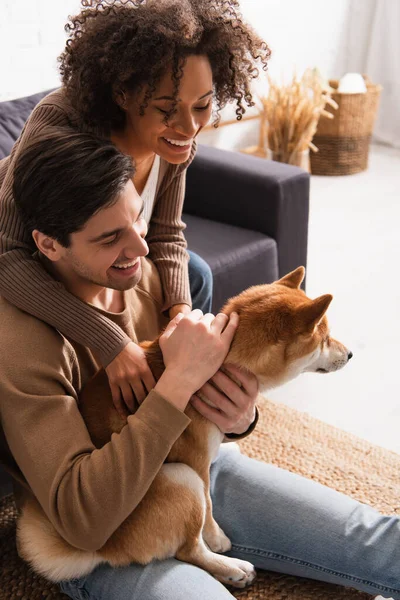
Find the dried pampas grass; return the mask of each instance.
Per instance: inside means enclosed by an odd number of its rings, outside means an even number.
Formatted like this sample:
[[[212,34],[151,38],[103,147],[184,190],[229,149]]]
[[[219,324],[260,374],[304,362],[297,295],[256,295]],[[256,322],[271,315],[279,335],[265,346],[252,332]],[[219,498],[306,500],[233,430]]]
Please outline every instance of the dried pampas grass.
[[[269,77],[269,92],[267,97],[260,97],[261,105],[261,122],[259,146],[270,150],[274,159],[291,164],[299,164],[299,156],[310,148],[314,151],[319,150],[312,142],[321,115],[332,118],[332,114],[324,109],[327,104],[337,109],[339,105],[329,96],[333,90],[325,83],[316,69],[308,69],[299,80],[295,74],[290,84],[280,86]]]

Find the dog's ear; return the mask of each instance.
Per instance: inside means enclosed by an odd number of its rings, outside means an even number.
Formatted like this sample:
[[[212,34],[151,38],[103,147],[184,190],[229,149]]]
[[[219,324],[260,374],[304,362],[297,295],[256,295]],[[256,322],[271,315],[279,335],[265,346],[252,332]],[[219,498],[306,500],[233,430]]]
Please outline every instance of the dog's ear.
[[[298,268],[284,276],[284,277],[280,279],[275,283],[294,289],[299,288],[304,278],[305,274],[305,269],[303,266],[299,266]]]
[[[333,298],[331,294],[326,294],[315,299],[299,307],[298,316],[302,326],[301,329],[307,332],[312,332],[321,320],[325,314]]]

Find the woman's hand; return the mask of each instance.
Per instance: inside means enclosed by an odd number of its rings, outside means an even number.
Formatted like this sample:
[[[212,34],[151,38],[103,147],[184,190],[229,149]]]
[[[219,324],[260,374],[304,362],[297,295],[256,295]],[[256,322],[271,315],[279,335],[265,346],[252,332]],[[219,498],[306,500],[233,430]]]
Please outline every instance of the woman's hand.
[[[202,310],[194,310],[188,315],[179,314],[170,322],[160,338],[160,345],[166,369],[158,383],[156,389],[180,409],[184,410],[191,396],[199,389],[214,375],[222,364],[228,352],[238,324],[238,315],[234,312],[229,317],[221,312],[216,316],[210,313],[203,315]]]
[[[174,318],[177,314],[181,313],[185,315],[190,313],[191,312],[191,308],[189,305],[185,304],[177,304],[172,306],[169,310],[169,316],[170,320],[174,319]]]
[[[219,370],[210,380],[217,385],[219,389],[207,382],[199,390],[216,408],[210,406],[196,394],[191,399],[191,404],[202,415],[218,426],[222,433],[242,434],[248,429],[255,419],[256,413],[255,405],[259,390],[258,380],[254,374],[250,372],[232,365],[223,364],[223,369],[229,372],[239,384],[234,381],[223,372]]]
[[[105,369],[107,374],[112,395],[114,406],[120,415],[124,420],[130,413],[134,412],[135,406],[134,399],[140,404],[154,387],[156,383],[152,373],[148,365],[143,349],[133,342],[129,342],[124,348]]]

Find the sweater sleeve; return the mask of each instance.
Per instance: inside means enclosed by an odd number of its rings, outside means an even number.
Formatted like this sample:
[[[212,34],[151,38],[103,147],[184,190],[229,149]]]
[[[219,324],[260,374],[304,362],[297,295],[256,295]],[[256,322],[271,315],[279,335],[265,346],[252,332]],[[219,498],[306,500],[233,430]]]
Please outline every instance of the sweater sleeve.
[[[184,164],[177,167],[169,166],[160,187],[151,219],[148,233],[146,239],[149,246],[149,256],[158,269],[164,294],[164,302],[163,311],[168,311],[174,304],[185,304],[192,305],[189,282],[187,244],[183,233],[185,226],[182,220],[182,213],[185,193],[186,175],[187,168],[192,161],[196,151],[196,143],[194,140],[190,157]]]
[[[55,281],[32,255],[36,248],[30,235],[25,229],[19,217],[13,196],[13,170],[17,154],[23,150],[26,140],[35,136],[40,136],[40,132],[44,126],[70,126],[66,113],[57,106],[41,102],[32,113],[14,147],[10,156],[0,162],[0,295],[22,310],[48,323],[81,344],[90,348],[96,352],[103,366],[107,366],[131,339],[116,325],[67,291],[63,285]]]
[[[9,449],[32,491],[49,519],[59,534],[73,546],[88,551],[98,550],[137,506],[146,493],[166,458],[172,446],[190,422],[187,416],[154,391],[150,392],[135,414],[129,416],[126,426],[100,449],[95,449],[79,410],[73,382],[77,370],[73,348],[55,331],[26,314],[26,320],[9,331],[9,338],[14,340],[14,345],[0,362],[0,418]]]

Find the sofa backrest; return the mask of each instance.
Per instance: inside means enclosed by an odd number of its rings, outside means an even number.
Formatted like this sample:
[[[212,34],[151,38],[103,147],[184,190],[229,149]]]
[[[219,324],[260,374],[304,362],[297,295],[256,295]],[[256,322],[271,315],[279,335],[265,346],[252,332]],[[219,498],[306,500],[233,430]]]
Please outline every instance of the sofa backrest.
[[[4,102],[0,102],[0,160],[9,155],[14,144],[21,132],[25,123],[36,104],[52,90],[47,90],[42,92],[26,97]]]

